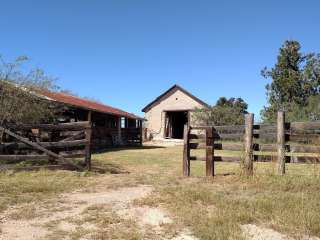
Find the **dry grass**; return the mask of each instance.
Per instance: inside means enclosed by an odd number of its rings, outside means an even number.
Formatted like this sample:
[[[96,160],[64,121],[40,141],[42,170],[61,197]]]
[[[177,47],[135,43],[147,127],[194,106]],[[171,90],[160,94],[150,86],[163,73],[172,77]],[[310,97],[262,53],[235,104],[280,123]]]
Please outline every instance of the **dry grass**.
[[[241,177],[239,173],[239,165],[235,163],[216,163],[216,172],[218,176],[213,180],[204,178],[204,162],[191,162],[191,177],[187,179],[181,177],[181,168],[182,150],[178,147],[171,148],[143,149],[118,151],[97,155],[95,159],[101,163],[103,156],[107,158],[109,163],[118,164],[132,172],[130,176],[134,181],[155,186],[157,190],[153,195],[146,199],[140,200],[139,204],[146,204],[152,206],[164,206],[170,210],[178,222],[190,227],[197,237],[201,239],[242,239],[240,225],[250,223],[267,226],[279,231],[298,238],[304,235],[320,236],[320,169],[317,165],[307,164],[287,164],[287,176],[275,176],[276,168],[275,163],[255,163],[255,175],[251,178]]]
[[[204,162],[191,162],[191,169],[192,176],[188,178],[181,177],[182,147],[160,148],[147,147],[135,149],[116,149],[92,156],[94,165],[105,168],[110,172],[106,175],[84,174],[61,171],[52,172],[46,171],[0,175],[0,207],[2,211],[10,205],[35,202],[42,202],[59,194],[81,188],[85,191],[90,191],[94,188],[99,189],[99,185],[103,184],[110,188],[115,188],[143,184],[152,185],[155,190],[149,197],[136,201],[135,204],[166,208],[170,213],[174,221],[171,232],[183,226],[189,228],[200,239],[243,239],[240,226],[249,223],[269,227],[296,238],[306,235],[320,236],[320,168],[314,165],[298,164],[287,164],[287,175],[281,177],[275,175],[275,163],[255,163],[255,176],[251,178],[241,177],[239,173],[239,165],[235,163],[216,163],[216,171],[218,175],[213,180],[204,178]],[[84,212],[84,221],[95,224],[98,228],[93,239],[111,239],[104,236],[112,236],[116,239],[141,239],[141,234],[133,222],[121,219],[110,210],[104,210],[100,207],[91,207]],[[71,239],[79,239],[85,229],[79,228],[70,234]],[[51,239],[55,238],[66,233],[56,231]]]

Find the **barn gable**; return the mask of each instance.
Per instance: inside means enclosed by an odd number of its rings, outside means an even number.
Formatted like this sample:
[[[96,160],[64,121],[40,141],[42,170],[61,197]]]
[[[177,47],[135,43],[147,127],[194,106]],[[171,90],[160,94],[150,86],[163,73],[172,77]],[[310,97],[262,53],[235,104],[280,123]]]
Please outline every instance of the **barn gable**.
[[[180,86],[176,84],[170,88],[147,105],[142,109],[142,112],[147,112],[156,105],[168,98],[178,91],[182,92],[183,93],[192,99],[197,102],[204,107],[208,107],[209,105],[198,98]]]

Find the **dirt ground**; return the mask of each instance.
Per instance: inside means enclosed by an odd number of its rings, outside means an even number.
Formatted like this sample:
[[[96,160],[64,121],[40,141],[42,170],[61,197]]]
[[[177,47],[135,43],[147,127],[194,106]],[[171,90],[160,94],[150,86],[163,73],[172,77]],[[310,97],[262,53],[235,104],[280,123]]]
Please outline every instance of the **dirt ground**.
[[[15,219],[15,216],[25,209],[30,208],[32,204],[26,205],[22,205],[8,209],[1,217],[1,231],[0,240],[28,240],[53,239],[58,236],[61,239],[74,239],[73,234],[83,228],[81,240],[97,239],[96,233],[100,226],[96,222],[86,219],[86,213],[91,210],[106,211],[112,214],[111,218],[119,217],[121,222],[132,221],[137,225],[139,230],[143,233],[146,229],[151,230],[151,234],[154,239],[166,239],[166,232],[163,231],[163,226],[174,222],[165,209],[157,208],[153,208],[146,206],[135,206],[132,201],[143,198],[150,194],[153,190],[152,186],[142,185],[132,187],[126,187],[115,190],[108,190],[103,188],[103,186],[98,186],[99,192],[86,192],[78,191],[62,195],[57,199],[51,201],[57,203],[53,206],[46,204],[38,206],[33,206],[35,217],[30,219],[24,218]],[[169,239],[180,240],[197,240],[188,229],[181,229],[181,232],[176,233],[174,237]],[[112,228],[113,223],[110,223],[108,227]],[[105,239],[109,239],[107,235]],[[53,212],[52,207],[55,209]]]
[[[139,239],[182,240],[215,239],[278,240],[308,239],[316,240],[320,238],[309,235],[310,229],[316,232],[318,228],[314,221],[318,219],[316,208],[318,203],[315,189],[319,187],[318,180],[306,178],[301,184],[294,179],[296,186],[292,185],[291,178],[279,182],[273,178],[257,179],[251,182],[243,181],[235,175],[220,175],[213,182],[204,179],[202,162],[191,170],[198,174],[187,179],[181,177],[181,147],[161,148],[150,147],[145,149],[120,150],[94,155],[94,165],[110,170],[105,174],[94,174],[44,171],[29,173],[14,174],[10,173],[0,176],[0,198],[2,205],[7,204],[0,216],[0,240],[53,240],[57,239],[72,240]],[[293,210],[280,206],[283,212],[275,211],[279,215],[272,218],[271,210],[278,206],[269,204],[282,203],[275,198],[283,195]],[[308,212],[304,220],[297,215],[291,216],[290,214],[300,208],[299,201],[301,197],[309,199],[301,204],[313,203],[301,213]],[[217,173],[235,171],[237,165],[217,165]],[[302,220],[307,221],[304,229],[294,230]],[[248,211],[249,207],[256,210],[252,213]],[[284,227],[278,222],[282,222],[289,224]],[[270,184],[272,179],[276,185]]]

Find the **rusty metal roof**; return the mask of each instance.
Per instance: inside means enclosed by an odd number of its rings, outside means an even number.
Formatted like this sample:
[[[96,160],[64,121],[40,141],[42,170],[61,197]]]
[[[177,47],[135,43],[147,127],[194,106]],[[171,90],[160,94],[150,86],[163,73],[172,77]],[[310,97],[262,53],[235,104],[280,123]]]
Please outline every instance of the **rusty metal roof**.
[[[42,94],[50,100],[51,100],[65,104],[80,108],[99,112],[103,113],[110,114],[122,117],[125,117],[133,119],[137,119],[142,120],[142,118],[133,114],[127,112],[120,109],[116,108],[100,103],[90,100],[78,97],[63,93],[59,92],[43,92]]]

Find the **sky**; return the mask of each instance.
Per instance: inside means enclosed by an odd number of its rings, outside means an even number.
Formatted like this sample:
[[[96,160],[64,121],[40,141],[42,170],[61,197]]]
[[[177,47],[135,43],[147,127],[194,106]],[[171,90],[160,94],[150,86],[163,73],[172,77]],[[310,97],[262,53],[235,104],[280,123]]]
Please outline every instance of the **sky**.
[[[249,111],[258,115],[266,102],[265,86],[270,80],[262,78],[260,72],[265,66],[271,67],[275,64],[278,50],[286,39],[298,40],[301,44],[303,52],[320,52],[320,1],[316,0],[299,1],[295,0],[245,0],[239,1],[233,0],[218,1],[208,0],[68,0],[0,0],[0,54],[9,62],[21,55],[27,55],[31,62],[24,68],[35,67],[43,68],[48,75],[58,78],[57,83],[61,88],[69,90],[81,96],[90,97],[112,106],[143,116],[141,109],[156,97],[173,85],[178,84],[209,104],[214,104],[220,96],[231,97],[242,97],[249,105]]]

